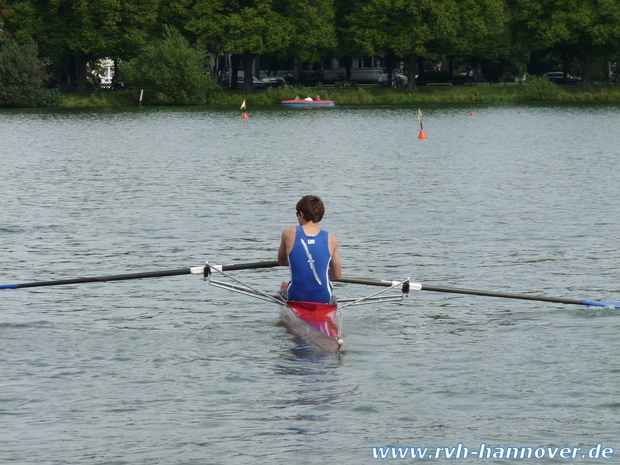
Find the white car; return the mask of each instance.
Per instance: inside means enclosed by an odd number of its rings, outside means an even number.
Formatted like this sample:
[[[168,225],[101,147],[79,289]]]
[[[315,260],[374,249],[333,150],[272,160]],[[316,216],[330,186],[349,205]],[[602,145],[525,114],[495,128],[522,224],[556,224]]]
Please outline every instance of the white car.
[[[400,74],[397,74],[393,75],[396,82],[396,86],[402,86],[407,85],[408,81],[408,80],[407,76]],[[377,85],[380,86],[390,86],[389,79],[389,75],[390,74],[386,73],[382,75],[381,75],[377,81]]]

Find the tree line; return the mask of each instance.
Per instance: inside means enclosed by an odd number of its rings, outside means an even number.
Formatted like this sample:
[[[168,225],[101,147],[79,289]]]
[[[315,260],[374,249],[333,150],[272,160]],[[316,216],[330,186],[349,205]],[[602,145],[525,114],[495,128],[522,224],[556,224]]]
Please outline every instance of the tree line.
[[[616,60],[620,49],[620,3],[616,0],[96,0],[0,0],[0,43],[34,46],[54,79],[69,75],[77,80],[79,91],[86,91],[87,64],[106,56],[129,64],[155,42],[176,30],[192,48],[217,56],[230,54],[240,67],[251,72],[251,65],[255,57],[295,58],[306,63],[320,63],[324,57],[346,59],[350,56],[383,56],[388,70],[398,62],[405,62],[409,89],[414,90],[421,61],[463,56],[486,74],[489,79],[501,78],[506,73],[524,73],[543,64],[551,55],[566,73],[577,63],[585,85],[591,84],[596,64]],[[252,88],[251,79],[245,79],[246,91]]]

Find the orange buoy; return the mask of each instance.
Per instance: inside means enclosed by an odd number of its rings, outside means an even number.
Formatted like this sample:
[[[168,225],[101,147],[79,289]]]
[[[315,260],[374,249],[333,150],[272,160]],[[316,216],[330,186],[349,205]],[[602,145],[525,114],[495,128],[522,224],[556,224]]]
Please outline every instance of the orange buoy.
[[[472,112],[468,115],[472,116],[476,116],[476,113]]]
[[[245,112],[242,114],[242,118],[244,119],[248,119],[249,118],[249,114],[248,116],[247,112]]]
[[[418,136],[419,139],[427,139],[427,135],[425,134],[424,130],[421,129]]]

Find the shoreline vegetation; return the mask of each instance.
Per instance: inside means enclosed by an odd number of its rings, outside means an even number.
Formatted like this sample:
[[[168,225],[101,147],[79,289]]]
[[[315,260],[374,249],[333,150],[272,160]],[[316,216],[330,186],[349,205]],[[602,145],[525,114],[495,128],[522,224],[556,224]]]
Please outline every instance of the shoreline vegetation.
[[[416,91],[410,92],[403,88],[385,88],[373,86],[366,86],[343,88],[329,87],[256,90],[252,92],[225,89],[210,96],[208,105],[238,105],[245,100],[247,105],[277,105],[283,100],[291,100],[297,96],[303,98],[309,95],[314,98],[318,95],[324,100],[334,100],[337,105],[393,104],[454,103],[482,102],[486,103],[523,102],[609,102],[620,101],[620,85],[597,84],[588,89],[577,85],[562,86],[553,84],[543,79],[534,78],[522,84],[518,83],[464,86],[419,86]],[[131,89],[123,92],[96,91],[82,95],[75,93],[62,93],[53,90],[54,95],[45,99],[39,106],[49,106],[65,108],[110,107],[131,107],[139,104],[140,89]],[[149,91],[144,89],[142,105],[149,106]]]

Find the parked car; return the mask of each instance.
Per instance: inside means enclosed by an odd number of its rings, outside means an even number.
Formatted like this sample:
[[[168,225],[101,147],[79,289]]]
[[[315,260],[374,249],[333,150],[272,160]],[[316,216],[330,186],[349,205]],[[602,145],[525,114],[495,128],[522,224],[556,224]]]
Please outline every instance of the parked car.
[[[255,77],[253,77],[253,83],[254,89],[266,89],[267,86],[266,83],[260,80]],[[237,85],[239,89],[243,88],[244,82],[244,77],[243,75],[239,75],[237,79]]]
[[[408,80],[407,76],[400,74],[396,74],[395,73],[394,78],[396,81],[396,86],[402,86],[407,85],[408,81]],[[380,86],[390,86],[389,77],[389,75],[390,74],[386,73],[381,75],[377,81],[377,85]]]
[[[543,74],[542,77],[548,79],[552,82],[556,84],[563,84],[563,72],[549,72]],[[567,82],[570,84],[581,84],[582,78],[578,77],[574,77],[567,73]]]
[[[270,76],[262,79],[262,80],[268,88],[282,88],[285,86],[286,82],[284,78],[275,76]]]

